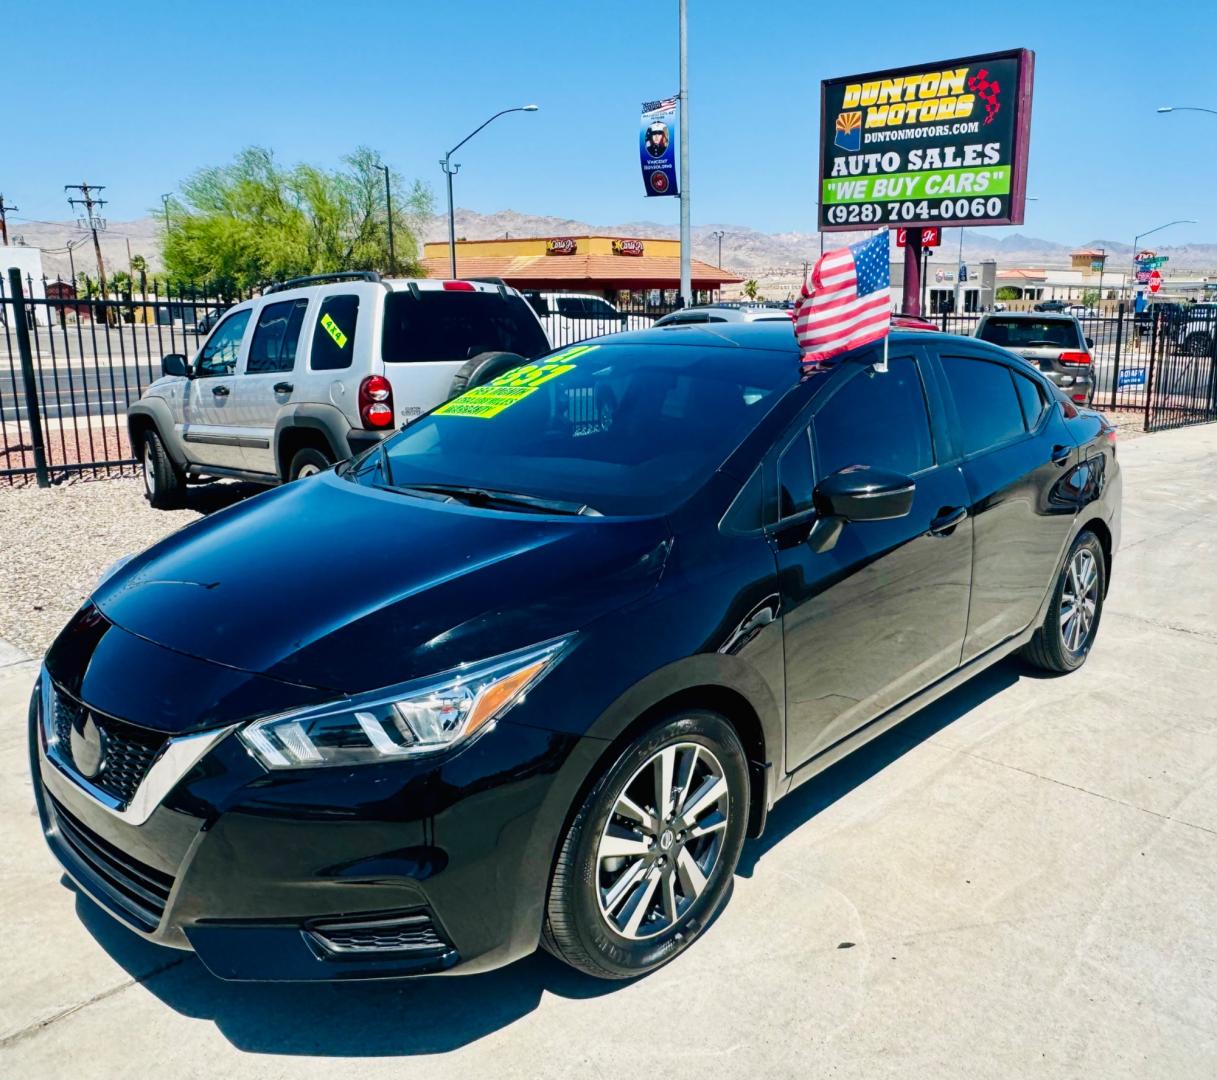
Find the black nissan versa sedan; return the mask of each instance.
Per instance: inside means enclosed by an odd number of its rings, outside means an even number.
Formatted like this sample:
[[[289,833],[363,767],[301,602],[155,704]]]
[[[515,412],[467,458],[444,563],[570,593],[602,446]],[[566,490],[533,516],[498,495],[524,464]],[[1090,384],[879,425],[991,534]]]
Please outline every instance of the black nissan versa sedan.
[[[222,979],[342,980],[495,968],[543,946],[586,973],[616,979],[649,971],[685,950],[725,902],[745,837],[759,835],[776,800],[926,703],[1017,648],[1036,666],[1064,674],[1084,663],[1097,631],[1119,532],[1120,479],[1112,429],[1098,413],[1074,406],[1016,356],[974,338],[894,331],[886,371],[874,346],[852,352],[829,369],[803,375],[790,326],[728,324],[645,330],[575,346],[517,369],[438,408],[351,463],[227,508],[176,533],[109,574],[48,651],[31,706],[31,756],[47,842],[78,886],[124,924],[157,943],[192,950]]]

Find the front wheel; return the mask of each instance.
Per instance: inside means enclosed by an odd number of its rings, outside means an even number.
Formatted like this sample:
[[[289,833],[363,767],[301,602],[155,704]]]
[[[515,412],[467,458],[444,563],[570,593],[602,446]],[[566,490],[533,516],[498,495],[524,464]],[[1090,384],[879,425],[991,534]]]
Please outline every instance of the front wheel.
[[[636,738],[586,796],[562,842],[552,878],[543,935],[545,948],[586,974],[608,979],[624,979],[647,973],[675,957],[692,943],[725,903],[744,840],[749,800],[746,756],[736,732],[722,716],[699,709],[674,716]]]
[[[141,459],[143,484],[145,497],[152,507],[158,509],[171,509],[180,505],[185,486],[185,476],[168,455],[158,432],[149,429],[144,435]]]
[[[1096,635],[1104,601],[1106,577],[1106,565],[1102,545],[1092,531],[1084,531],[1075,540],[1058,581],[1044,622],[1024,650],[1025,658],[1036,666],[1055,673],[1069,673],[1084,663]]]

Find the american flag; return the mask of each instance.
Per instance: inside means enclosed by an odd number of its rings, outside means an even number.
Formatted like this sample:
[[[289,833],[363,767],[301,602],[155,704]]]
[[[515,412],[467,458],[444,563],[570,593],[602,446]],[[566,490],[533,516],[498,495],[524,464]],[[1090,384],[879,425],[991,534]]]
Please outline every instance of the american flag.
[[[821,363],[845,351],[885,338],[890,329],[889,230],[883,229],[870,237],[843,248],[825,253],[816,263],[803,286],[795,314],[795,331],[805,364]]]

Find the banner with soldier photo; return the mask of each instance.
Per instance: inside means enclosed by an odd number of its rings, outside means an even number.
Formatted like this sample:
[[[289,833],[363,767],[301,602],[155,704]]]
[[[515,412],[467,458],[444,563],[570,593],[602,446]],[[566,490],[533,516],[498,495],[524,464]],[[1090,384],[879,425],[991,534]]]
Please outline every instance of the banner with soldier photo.
[[[663,100],[643,103],[640,136],[640,154],[642,175],[646,196],[679,196],[678,173],[676,163],[676,149],[678,142],[678,103],[676,97]]]

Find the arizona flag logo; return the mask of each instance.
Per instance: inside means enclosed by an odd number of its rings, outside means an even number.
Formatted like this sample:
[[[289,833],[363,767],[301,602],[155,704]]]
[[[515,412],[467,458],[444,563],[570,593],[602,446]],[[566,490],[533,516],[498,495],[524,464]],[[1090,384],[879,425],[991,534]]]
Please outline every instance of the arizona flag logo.
[[[838,148],[846,151],[853,152],[860,150],[862,117],[861,111],[841,112],[836,119],[834,145]]]

